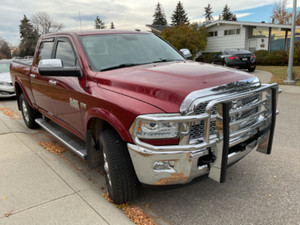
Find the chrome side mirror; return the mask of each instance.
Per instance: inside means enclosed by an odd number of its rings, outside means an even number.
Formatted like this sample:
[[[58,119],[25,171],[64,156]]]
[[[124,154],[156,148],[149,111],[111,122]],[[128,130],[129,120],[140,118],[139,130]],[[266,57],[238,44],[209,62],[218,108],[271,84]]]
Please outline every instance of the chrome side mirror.
[[[185,59],[191,59],[192,58],[192,54],[190,53],[189,49],[180,49],[180,51]]]
[[[63,64],[61,59],[44,59],[39,61],[38,66],[39,74],[43,76],[64,76],[77,77],[81,78],[82,76],[81,70],[80,67],[73,66],[71,67],[63,67]]]

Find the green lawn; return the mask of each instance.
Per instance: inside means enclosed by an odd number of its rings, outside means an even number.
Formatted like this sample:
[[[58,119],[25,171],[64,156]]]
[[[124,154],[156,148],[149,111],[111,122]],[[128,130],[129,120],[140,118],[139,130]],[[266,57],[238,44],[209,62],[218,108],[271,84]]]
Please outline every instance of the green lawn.
[[[284,84],[284,80],[288,79],[287,78],[287,66],[257,66],[256,68],[259,70],[267,71],[272,73],[273,75],[271,82],[272,83]],[[296,81],[296,85],[299,86],[300,86],[300,66],[294,66],[293,69],[294,74],[294,78]]]

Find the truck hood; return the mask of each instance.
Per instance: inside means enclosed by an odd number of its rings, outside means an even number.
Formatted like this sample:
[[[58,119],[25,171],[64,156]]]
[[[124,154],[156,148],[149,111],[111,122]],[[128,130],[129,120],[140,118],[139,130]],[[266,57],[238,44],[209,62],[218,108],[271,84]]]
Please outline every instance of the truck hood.
[[[165,63],[151,64],[95,73],[95,78],[99,87],[107,89],[134,98],[152,105],[166,112],[178,112],[183,101],[191,92],[204,89],[223,85],[234,82],[248,79],[254,77],[245,72],[214,65],[191,62],[171,62]]]

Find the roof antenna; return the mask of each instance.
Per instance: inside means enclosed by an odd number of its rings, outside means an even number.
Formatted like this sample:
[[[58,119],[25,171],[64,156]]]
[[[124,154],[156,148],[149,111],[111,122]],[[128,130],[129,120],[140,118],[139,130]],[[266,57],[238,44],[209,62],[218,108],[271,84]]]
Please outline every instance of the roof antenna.
[[[79,11],[79,15],[80,27],[82,33],[82,29],[81,18],[80,9]]]

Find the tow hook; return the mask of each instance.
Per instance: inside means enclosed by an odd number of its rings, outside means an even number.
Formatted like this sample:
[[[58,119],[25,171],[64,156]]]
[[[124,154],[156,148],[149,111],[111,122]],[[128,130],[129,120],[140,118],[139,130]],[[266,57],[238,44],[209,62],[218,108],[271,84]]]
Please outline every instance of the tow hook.
[[[214,156],[211,150],[212,149],[209,149],[209,154],[201,157],[198,160],[198,166],[208,165],[207,166],[209,169],[210,167],[210,163],[214,163],[216,159],[215,154]]]

